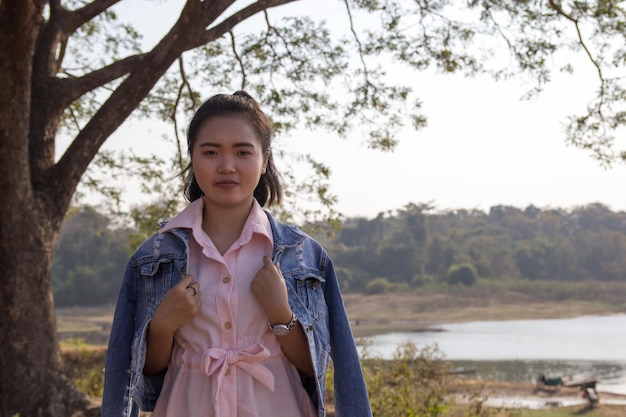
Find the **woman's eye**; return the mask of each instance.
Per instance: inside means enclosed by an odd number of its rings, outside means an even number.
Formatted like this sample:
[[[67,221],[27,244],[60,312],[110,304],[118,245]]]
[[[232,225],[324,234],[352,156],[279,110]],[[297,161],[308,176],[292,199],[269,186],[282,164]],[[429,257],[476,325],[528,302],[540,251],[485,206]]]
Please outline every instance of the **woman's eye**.
[[[213,150],[208,150],[204,152],[204,155],[210,156],[214,156],[217,155],[217,152]]]
[[[239,155],[242,156],[246,156],[251,155],[251,152],[247,151],[239,151]]]

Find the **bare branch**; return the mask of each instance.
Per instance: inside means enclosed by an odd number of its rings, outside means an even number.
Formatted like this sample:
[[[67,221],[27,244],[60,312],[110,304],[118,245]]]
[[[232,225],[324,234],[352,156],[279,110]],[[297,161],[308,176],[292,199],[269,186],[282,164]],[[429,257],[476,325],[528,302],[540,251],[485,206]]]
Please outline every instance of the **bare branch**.
[[[574,24],[579,42],[589,59],[596,69],[601,83],[599,95],[600,103],[598,106],[598,113],[602,116],[602,104],[604,103],[605,93],[605,87],[606,81],[603,75],[602,69],[597,61],[594,57],[583,38],[581,31],[580,32],[579,20],[564,11],[562,7],[553,0],[549,0],[549,3],[556,12],[563,17]]]
[[[241,89],[245,91],[246,85],[246,74],[245,67],[240,55],[238,54],[235,41],[235,37],[232,31],[228,31],[231,39],[231,48],[234,55],[240,67],[241,74],[242,76]]]
[[[170,117],[172,121],[177,148],[177,162],[179,170],[180,171],[184,170],[183,151],[179,134],[177,114],[178,105],[181,102],[184,90],[187,88],[189,96],[195,106],[195,98],[190,84],[187,78],[184,66],[184,61],[181,55],[178,59],[179,65],[179,69],[181,76],[181,83]]]
[[[350,24],[350,29],[357,44],[359,53],[359,57],[363,68],[365,81],[367,85],[371,86],[372,85],[369,79],[369,73],[367,65],[364,58],[363,46],[358,36],[354,27],[353,17],[350,6],[348,0],[344,0],[344,4],[345,4]],[[367,97],[367,91],[366,94]]]
[[[273,51],[275,56],[278,55],[274,46],[271,42],[268,42],[268,37],[270,33],[275,34],[282,42],[285,48],[285,52],[293,62],[297,62],[297,58],[293,56],[292,50],[289,48],[289,44],[288,40],[284,37],[282,33],[273,26],[269,20],[269,17],[266,11],[264,11],[266,25],[267,25],[267,35],[265,38],[266,43],[271,50]],[[270,74],[270,80],[272,77]]]

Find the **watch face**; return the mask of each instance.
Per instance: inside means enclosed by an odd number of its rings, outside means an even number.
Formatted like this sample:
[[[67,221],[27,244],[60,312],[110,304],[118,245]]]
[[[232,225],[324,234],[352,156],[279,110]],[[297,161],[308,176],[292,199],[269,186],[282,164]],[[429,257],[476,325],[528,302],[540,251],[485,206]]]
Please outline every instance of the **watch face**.
[[[279,336],[283,336],[287,335],[290,331],[290,330],[287,325],[281,324],[277,324],[273,326],[272,325],[271,329],[273,333]]]

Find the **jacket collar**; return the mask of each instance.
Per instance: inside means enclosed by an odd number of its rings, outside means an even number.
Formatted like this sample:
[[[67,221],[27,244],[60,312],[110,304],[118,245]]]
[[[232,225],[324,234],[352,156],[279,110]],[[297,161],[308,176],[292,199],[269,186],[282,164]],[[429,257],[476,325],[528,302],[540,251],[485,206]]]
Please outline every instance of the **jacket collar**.
[[[264,210],[270,222],[274,242],[275,252],[280,248],[291,246],[295,246],[299,243],[305,240],[306,236],[302,231],[295,226],[285,224],[276,220],[267,210]]]

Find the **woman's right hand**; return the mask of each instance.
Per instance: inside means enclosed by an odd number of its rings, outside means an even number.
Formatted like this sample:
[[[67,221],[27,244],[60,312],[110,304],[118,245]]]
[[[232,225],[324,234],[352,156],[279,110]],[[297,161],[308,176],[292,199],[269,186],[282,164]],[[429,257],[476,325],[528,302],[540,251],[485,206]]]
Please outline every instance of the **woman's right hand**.
[[[146,359],[143,371],[145,375],[154,375],[163,371],[169,363],[172,351],[175,331],[191,321],[199,310],[201,303],[201,296],[198,283],[194,281],[194,276],[186,275],[181,278],[181,281],[168,291],[156,311],[149,325],[147,339]]]
[[[164,330],[173,333],[179,328],[190,322],[199,310],[201,303],[200,283],[194,281],[193,275],[184,275],[178,283],[168,291],[156,311],[151,323],[151,327],[157,325]]]

